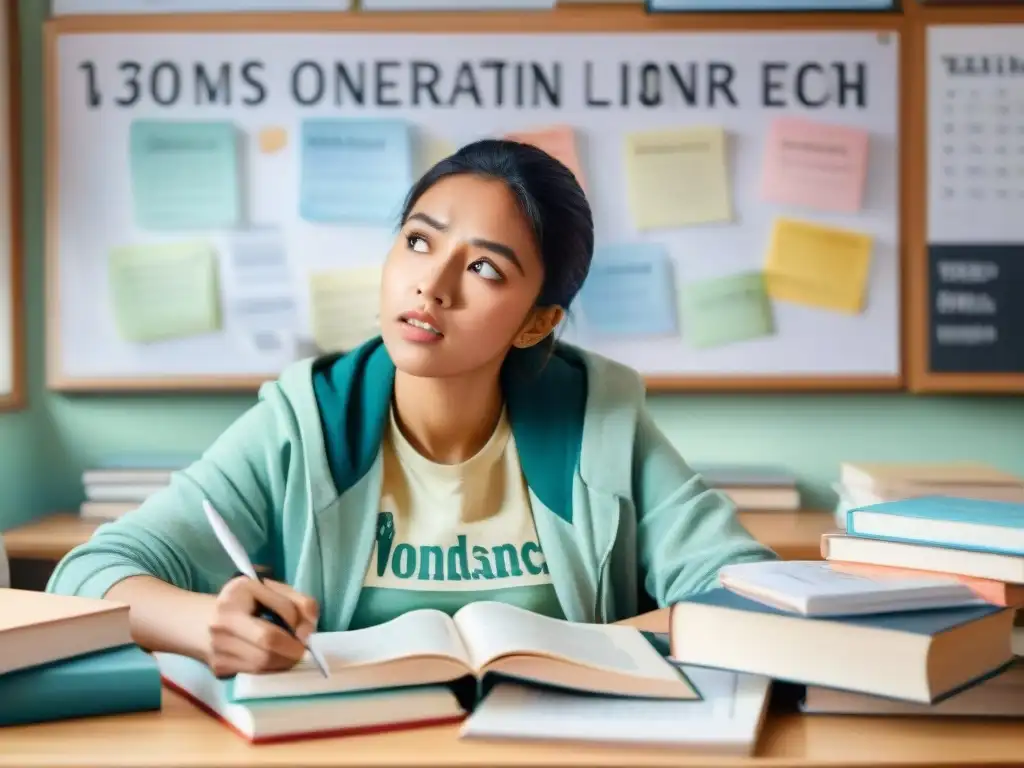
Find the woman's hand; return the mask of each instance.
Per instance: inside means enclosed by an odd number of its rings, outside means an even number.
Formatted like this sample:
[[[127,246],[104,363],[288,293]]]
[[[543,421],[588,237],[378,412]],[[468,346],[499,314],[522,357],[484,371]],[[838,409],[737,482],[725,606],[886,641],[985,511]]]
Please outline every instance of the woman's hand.
[[[304,645],[279,627],[255,616],[260,606],[274,610],[291,626],[302,641],[316,630],[319,607],[312,598],[297,592],[287,585],[269,580],[259,581],[240,575],[226,583],[217,597],[209,625],[209,647],[206,662],[217,677],[228,677],[241,672],[254,673],[287,670],[300,660],[305,652]]]

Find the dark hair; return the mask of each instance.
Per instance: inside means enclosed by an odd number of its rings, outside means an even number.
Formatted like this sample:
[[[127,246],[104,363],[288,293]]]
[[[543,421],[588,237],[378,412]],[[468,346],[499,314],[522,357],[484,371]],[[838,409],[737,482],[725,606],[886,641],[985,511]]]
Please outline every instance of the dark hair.
[[[531,226],[544,267],[544,281],[537,302],[538,306],[558,306],[567,309],[581,287],[589,271],[594,249],[594,238],[592,214],[584,192],[572,172],[562,163],[544,151],[531,145],[506,140],[486,139],[466,145],[428,170],[411,189],[404,204],[401,219],[404,223],[418,199],[437,182],[451,175],[470,174],[503,181],[513,194]]]

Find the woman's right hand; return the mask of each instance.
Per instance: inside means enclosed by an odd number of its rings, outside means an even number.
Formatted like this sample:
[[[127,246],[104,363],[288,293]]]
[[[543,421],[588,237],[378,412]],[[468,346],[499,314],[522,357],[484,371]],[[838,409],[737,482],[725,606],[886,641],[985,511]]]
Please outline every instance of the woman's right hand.
[[[217,677],[229,677],[235,674],[280,671],[290,668],[306,654],[303,643],[317,628],[318,606],[315,600],[294,590],[286,584],[268,580],[258,581],[241,575],[226,583],[217,596],[209,626],[209,643],[207,663]],[[296,639],[279,627],[255,616],[260,605],[274,610],[294,629],[300,640]]]

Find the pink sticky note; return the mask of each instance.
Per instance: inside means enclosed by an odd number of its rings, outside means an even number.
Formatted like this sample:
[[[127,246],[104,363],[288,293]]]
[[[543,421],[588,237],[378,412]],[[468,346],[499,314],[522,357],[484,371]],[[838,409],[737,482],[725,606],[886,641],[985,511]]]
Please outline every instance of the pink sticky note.
[[[557,159],[569,168],[575,176],[580,186],[585,188],[584,180],[580,167],[574,129],[569,126],[553,126],[547,128],[529,131],[523,131],[506,134],[504,138],[509,140],[531,145],[541,149]]]
[[[769,131],[762,177],[761,194],[766,201],[830,211],[855,212],[861,208],[866,178],[869,136],[865,130],[821,123],[799,118],[776,118]]]

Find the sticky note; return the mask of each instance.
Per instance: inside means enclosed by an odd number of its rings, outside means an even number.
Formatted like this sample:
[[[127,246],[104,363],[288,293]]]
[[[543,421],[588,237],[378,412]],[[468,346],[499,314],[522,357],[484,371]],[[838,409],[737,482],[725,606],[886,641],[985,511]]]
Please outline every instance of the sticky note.
[[[778,219],[774,226],[765,268],[766,287],[770,298],[856,315],[863,309],[872,252],[872,237],[866,234],[813,223],[788,219]]]
[[[346,223],[376,225],[392,225],[397,223],[402,203],[413,182],[413,151],[410,125],[404,121],[357,118],[324,118],[304,120],[301,131],[300,216],[307,221],[321,223]]]
[[[129,134],[129,162],[134,214],[137,227],[148,230],[169,230],[227,228],[238,225],[241,218],[240,174],[236,128],[231,122],[203,122],[136,120],[131,123]]]
[[[260,130],[258,136],[258,144],[260,152],[267,154],[273,154],[282,150],[287,145],[287,131],[283,127],[271,126]]]
[[[580,292],[580,305],[587,328],[597,333],[612,335],[669,335],[676,332],[677,323],[671,261],[665,248],[656,244],[639,243],[605,246],[596,250],[588,276]]]
[[[772,308],[766,293],[764,277],[761,272],[744,272],[738,274],[687,283],[680,289],[680,309],[683,337],[692,346],[699,348],[710,348],[750,339],[772,335],[775,329]]]
[[[787,117],[774,119],[768,134],[761,183],[761,195],[767,201],[828,211],[855,212],[861,209],[866,180],[869,143],[869,134],[862,129],[827,124],[801,118]]]
[[[417,173],[421,175],[431,168],[438,162],[454,153],[457,148],[453,143],[444,138],[424,131],[419,136],[417,151]]]
[[[321,351],[330,352],[351,350],[379,333],[379,298],[382,270],[378,267],[355,267],[312,273],[309,279],[313,336],[315,343]]]
[[[147,342],[191,336],[215,331],[220,328],[220,311],[216,253],[211,245],[203,242],[130,245],[113,249],[108,256],[109,284],[114,318],[119,336],[126,341]]]
[[[637,133],[626,136],[626,159],[628,182],[628,199],[634,226],[640,230],[671,228],[732,220],[731,193],[727,169],[725,132],[718,128],[688,128]]]
[[[281,232],[275,229],[255,229],[236,233],[231,237],[222,271],[225,298],[224,311],[229,326],[238,331],[252,350],[259,354],[288,355],[297,343],[299,320],[299,308],[284,238]]]
[[[504,138],[537,147],[561,162],[573,173],[581,187],[585,187],[584,178],[581,170],[575,133],[574,129],[570,126],[553,126],[547,128],[506,134]]]

